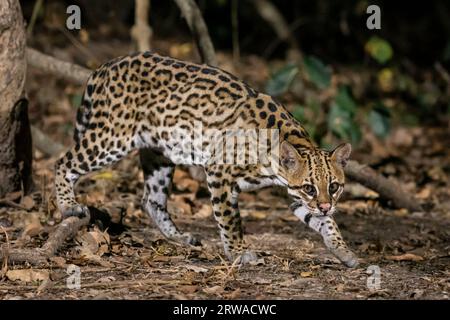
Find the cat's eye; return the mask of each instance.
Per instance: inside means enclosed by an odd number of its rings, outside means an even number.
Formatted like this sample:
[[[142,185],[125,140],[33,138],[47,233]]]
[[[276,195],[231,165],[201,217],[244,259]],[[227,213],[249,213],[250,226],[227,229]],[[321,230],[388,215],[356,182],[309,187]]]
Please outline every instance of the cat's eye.
[[[305,184],[304,186],[303,184],[303,188],[302,186],[304,192],[310,196],[314,196],[316,192],[316,190],[314,186],[309,184]]]
[[[340,187],[338,183],[334,182],[330,184],[329,187],[329,192],[331,195],[337,192],[339,188]]]

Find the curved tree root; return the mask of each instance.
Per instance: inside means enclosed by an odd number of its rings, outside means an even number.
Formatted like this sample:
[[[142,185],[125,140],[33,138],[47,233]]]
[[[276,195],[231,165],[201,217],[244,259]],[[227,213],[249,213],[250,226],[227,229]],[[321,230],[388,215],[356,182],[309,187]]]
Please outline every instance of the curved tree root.
[[[378,173],[369,166],[361,164],[356,161],[349,161],[345,169],[345,173],[348,178],[357,182],[377,192],[381,198],[391,201],[393,206],[399,208],[405,208],[411,211],[423,211],[422,207],[414,197],[404,191],[402,187],[396,182],[389,180]]]
[[[32,265],[38,265],[47,263],[49,258],[53,257],[64,243],[66,239],[74,237],[80,228],[88,224],[90,220],[90,216],[88,215],[81,219],[77,217],[70,217],[62,221],[49,236],[47,240],[41,248],[35,249],[9,249],[7,245],[3,245],[0,251],[0,260],[4,262],[5,258],[9,263],[28,263]]]

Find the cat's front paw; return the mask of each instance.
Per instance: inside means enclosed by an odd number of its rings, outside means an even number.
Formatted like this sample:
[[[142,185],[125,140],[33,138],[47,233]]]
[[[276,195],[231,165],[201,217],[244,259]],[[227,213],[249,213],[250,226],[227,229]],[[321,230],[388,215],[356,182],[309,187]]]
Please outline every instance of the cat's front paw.
[[[201,239],[196,236],[195,236],[188,232],[184,232],[181,236],[181,242],[188,245],[197,246],[201,246]]]
[[[239,252],[234,252],[230,254],[227,255],[229,260],[234,263],[237,259],[237,264],[242,265],[249,264],[250,262],[258,260],[258,256],[254,251],[248,250],[244,250]]]
[[[70,217],[74,216],[79,218],[81,219],[86,217],[89,213],[89,209],[85,206],[78,204],[76,205],[74,205],[62,211],[62,215],[64,219]]]
[[[330,251],[345,265],[350,268],[354,268],[358,266],[359,262],[357,256],[350,250],[346,248],[338,248]]]

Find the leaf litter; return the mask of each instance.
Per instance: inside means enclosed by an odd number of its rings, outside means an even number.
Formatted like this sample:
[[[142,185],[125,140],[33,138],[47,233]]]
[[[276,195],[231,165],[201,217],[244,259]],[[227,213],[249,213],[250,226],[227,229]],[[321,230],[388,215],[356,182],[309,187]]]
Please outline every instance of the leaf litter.
[[[118,233],[101,221],[83,229],[44,265],[32,268],[26,265],[2,265],[0,298],[84,299],[96,298],[141,299],[209,299],[213,298],[236,299],[310,299],[314,298],[359,299],[449,299],[450,229],[450,159],[448,147],[448,129],[420,127],[392,128],[392,132],[384,141],[375,136],[366,139],[364,151],[354,154],[360,161],[369,164],[388,177],[396,178],[426,206],[423,213],[411,213],[404,210],[395,210],[379,199],[378,194],[349,182],[335,217],[345,239],[363,262],[357,269],[346,269],[325,248],[319,236],[300,223],[289,211],[285,193],[274,188],[239,195],[247,244],[261,256],[258,261],[240,268],[225,259],[205,184],[194,179],[186,168],[177,168],[174,177],[174,188],[168,206],[175,222],[181,229],[202,237],[202,248],[193,248],[172,243],[162,236],[140,205],[143,187],[143,177],[136,152],[111,168],[84,178],[77,185],[78,200],[90,206],[109,211],[112,222],[126,227]],[[37,187],[31,196],[19,192],[8,194],[0,203],[0,244],[15,248],[40,248],[53,227],[62,220],[55,204],[53,190],[53,168],[57,157],[47,158],[35,150],[34,179]],[[41,128],[63,128],[76,116],[64,94],[60,99],[67,110],[62,113],[59,106],[37,121]],[[81,290],[70,290],[66,288],[67,266],[73,264],[79,266],[82,277]],[[381,290],[374,293],[367,286],[367,267],[377,265],[381,271]],[[47,133],[57,141],[65,134],[60,129]],[[262,61],[251,61],[267,74]],[[259,74],[244,70],[252,78],[257,78]]]

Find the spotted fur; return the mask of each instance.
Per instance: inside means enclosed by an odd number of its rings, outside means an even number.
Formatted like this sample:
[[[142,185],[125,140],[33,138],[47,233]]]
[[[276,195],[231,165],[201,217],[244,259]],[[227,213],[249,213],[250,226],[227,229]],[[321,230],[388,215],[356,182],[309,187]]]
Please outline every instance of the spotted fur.
[[[350,146],[345,144],[330,152],[318,149],[298,121],[280,104],[267,95],[258,92],[232,75],[217,68],[178,60],[146,52],[115,59],[103,65],[92,74],[87,83],[81,106],[78,111],[74,138],[75,144],[56,164],[56,192],[58,205],[64,217],[87,214],[87,208],[76,202],[73,189],[74,184],[81,176],[117,162],[133,150],[139,149],[145,178],[143,207],[166,237],[183,243],[197,244],[198,240],[188,233],[179,231],[170,218],[166,205],[174,166],[181,162],[170,154],[178,142],[166,132],[159,132],[159,127],[180,128],[194,132],[194,122],[202,123],[202,130],[253,129],[278,129],[281,146],[278,160],[280,165],[277,172],[265,171],[259,163],[243,165],[204,163],[215,219],[217,220],[226,255],[230,260],[240,256],[242,262],[255,259],[256,255],[245,248],[238,201],[239,192],[274,185],[281,185],[286,187],[293,200],[293,211],[302,221],[321,234],[327,247],[340,259],[349,266],[356,266],[356,258],[346,246],[332,217],[336,203],[342,191],[344,183],[343,168],[350,154]],[[212,138],[201,142],[205,148],[215,145],[217,141]]]

